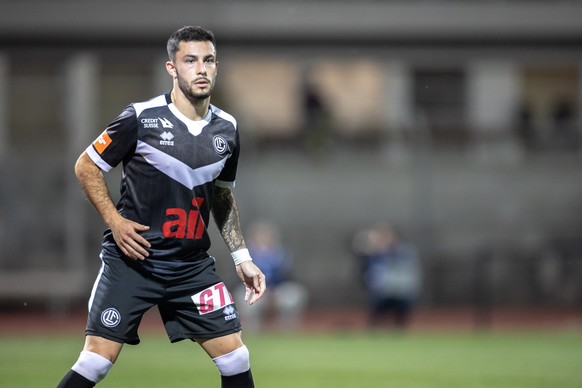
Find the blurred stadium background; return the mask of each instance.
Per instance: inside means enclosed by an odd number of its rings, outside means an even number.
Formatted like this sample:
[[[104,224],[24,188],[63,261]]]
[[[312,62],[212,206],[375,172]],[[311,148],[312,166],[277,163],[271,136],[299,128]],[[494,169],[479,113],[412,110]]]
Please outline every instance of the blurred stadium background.
[[[419,311],[470,310],[481,323],[489,323],[496,311],[539,313],[525,316],[527,321],[553,316],[559,324],[582,325],[582,146],[582,1],[502,0],[468,1],[446,0],[282,1],[252,0],[229,1],[143,0],[90,1],[0,0],[0,310],[6,318],[8,312],[41,311],[64,314],[83,308],[99,265],[98,252],[103,226],[74,180],[73,165],[77,156],[127,104],[170,90],[170,80],[164,71],[165,43],[170,33],[185,24],[201,24],[217,33],[221,76],[213,102],[238,117],[244,148],[236,191],[244,224],[266,217],[277,224],[295,260],[294,273],[309,289],[311,311],[361,311],[367,306],[350,243],[356,231],[379,220],[394,223],[419,250],[422,261],[423,288]],[[226,278],[234,281],[230,260],[215,233],[213,251]],[[118,172],[107,177],[116,196]]]

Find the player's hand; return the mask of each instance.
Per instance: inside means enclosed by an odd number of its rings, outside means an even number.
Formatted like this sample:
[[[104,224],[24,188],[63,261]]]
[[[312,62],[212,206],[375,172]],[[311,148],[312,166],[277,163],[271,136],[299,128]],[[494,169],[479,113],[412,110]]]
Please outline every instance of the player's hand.
[[[134,260],[143,260],[150,255],[146,249],[152,246],[145,238],[138,233],[149,230],[149,226],[142,225],[136,222],[127,219],[119,215],[115,220],[109,224],[111,230],[115,241],[123,253],[128,257]]]
[[[244,284],[246,289],[245,296],[245,300],[251,305],[261,298],[266,289],[266,280],[265,276],[257,266],[251,261],[245,261],[236,266],[236,273]]]

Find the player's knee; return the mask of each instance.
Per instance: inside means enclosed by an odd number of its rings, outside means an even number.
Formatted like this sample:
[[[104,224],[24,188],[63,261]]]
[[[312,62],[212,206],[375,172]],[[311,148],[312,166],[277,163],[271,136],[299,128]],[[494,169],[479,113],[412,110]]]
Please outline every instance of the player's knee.
[[[113,365],[109,360],[96,353],[84,350],[81,353],[77,361],[71,369],[91,381],[97,383],[104,379],[109,372]]]
[[[222,376],[231,376],[246,372],[250,369],[250,360],[248,348],[244,345],[240,347],[233,351],[224,355],[214,358],[213,361],[218,369]]]

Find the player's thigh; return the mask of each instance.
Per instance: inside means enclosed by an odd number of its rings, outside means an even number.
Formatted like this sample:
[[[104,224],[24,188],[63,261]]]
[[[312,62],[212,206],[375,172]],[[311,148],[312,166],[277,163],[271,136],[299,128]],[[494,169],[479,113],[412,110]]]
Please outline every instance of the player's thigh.
[[[164,287],[134,267],[121,259],[103,255],[103,264],[93,288],[89,304],[89,311],[86,331],[87,335],[107,339],[113,342],[135,344],[139,343],[138,327],[145,312],[151,308],[161,297]]]
[[[85,341],[84,350],[96,353],[107,359],[112,363],[115,363],[123,347],[123,344],[118,342],[107,339],[99,336],[87,335]]]
[[[219,337],[210,339],[195,339],[199,344],[206,352],[211,358],[215,358],[229,353],[243,346],[244,344],[241,336],[241,332],[234,333]]]
[[[197,340],[204,340],[226,336],[241,331],[240,317],[232,296],[225,284],[215,272],[213,257],[196,263],[199,267],[194,276],[176,279],[172,283],[167,285],[164,300],[157,305],[171,343],[186,339]]]

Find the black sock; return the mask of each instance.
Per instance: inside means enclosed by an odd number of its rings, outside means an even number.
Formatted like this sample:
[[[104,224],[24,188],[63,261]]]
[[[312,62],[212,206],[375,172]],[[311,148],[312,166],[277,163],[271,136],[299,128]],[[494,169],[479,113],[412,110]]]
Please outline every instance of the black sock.
[[[230,376],[221,376],[221,388],[254,388],[254,383],[252,375],[250,368],[248,371],[236,375]]]
[[[87,379],[71,369],[63,378],[59,384],[58,384],[57,388],[91,388],[95,386],[95,383]]]

